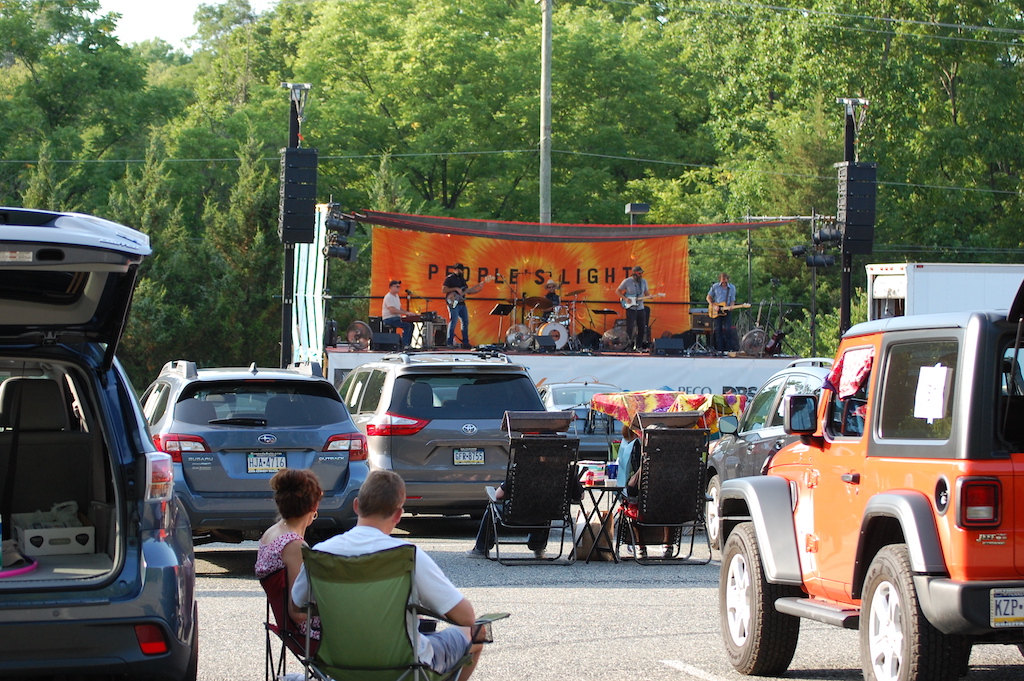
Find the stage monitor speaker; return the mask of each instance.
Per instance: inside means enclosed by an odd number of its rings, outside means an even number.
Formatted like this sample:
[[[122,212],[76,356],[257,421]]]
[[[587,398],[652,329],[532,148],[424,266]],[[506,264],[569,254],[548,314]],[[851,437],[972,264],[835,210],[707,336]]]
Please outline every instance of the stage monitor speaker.
[[[585,329],[577,335],[581,348],[595,351],[600,349],[601,339],[601,334],[592,329]]]
[[[554,352],[556,348],[556,343],[555,339],[549,336],[533,336],[533,343],[532,347],[534,352]]]
[[[337,347],[338,343],[338,335],[337,322],[334,320],[329,320],[325,322],[324,334],[324,338],[323,342],[325,347]]]
[[[653,354],[662,356],[673,355],[682,355],[687,348],[685,340],[681,338],[659,338],[654,341]]]
[[[382,323],[382,317],[377,316],[375,317],[372,316],[368,318],[367,322],[372,332],[377,333],[385,333],[386,331]]]
[[[371,344],[370,349],[376,351],[396,351],[401,349],[401,339],[399,334],[395,333],[372,333]]]

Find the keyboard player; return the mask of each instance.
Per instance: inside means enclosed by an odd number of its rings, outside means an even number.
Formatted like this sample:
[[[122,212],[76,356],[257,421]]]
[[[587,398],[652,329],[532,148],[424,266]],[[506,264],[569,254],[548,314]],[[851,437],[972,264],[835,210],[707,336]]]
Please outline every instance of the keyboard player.
[[[405,349],[410,346],[413,327],[412,323],[402,318],[413,313],[401,307],[400,294],[401,280],[390,280],[389,285],[389,292],[383,297],[381,317],[383,326],[401,329],[402,345]]]

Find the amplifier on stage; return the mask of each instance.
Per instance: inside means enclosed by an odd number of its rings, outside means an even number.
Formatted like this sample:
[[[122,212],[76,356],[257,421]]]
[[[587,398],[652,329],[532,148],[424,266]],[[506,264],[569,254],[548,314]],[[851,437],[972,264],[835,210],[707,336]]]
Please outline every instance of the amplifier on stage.
[[[699,311],[691,311],[691,329],[700,330],[710,331],[712,328],[712,320],[707,310],[703,310]]]

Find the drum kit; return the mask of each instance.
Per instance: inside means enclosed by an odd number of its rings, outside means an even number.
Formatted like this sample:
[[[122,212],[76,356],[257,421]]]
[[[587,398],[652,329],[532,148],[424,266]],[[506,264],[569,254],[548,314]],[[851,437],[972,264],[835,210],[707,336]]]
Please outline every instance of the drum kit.
[[[572,299],[566,304],[556,304],[547,297],[527,297],[510,304],[522,307],[524,314],[522,323],[513,324],[506,333],[505,340],[508,347],[526,350],[533,348],[535,337],[546,337],[552,339],[555,349],[582,350],[581,344],[577,336],[577,297],[585,292],[585,288],[566,293],[564,297]]]

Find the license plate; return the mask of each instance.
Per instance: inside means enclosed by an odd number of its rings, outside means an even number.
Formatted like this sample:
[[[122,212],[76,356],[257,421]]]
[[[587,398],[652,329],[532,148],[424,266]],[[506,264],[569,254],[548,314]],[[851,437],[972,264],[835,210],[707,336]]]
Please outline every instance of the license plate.
[[[485,461],[483,448],[456,448],[454,451],[454,465],[484,465]]]
[[[286,457],[284,453],[276,452],[262,452],[258,453],[249,453],[247,459],[247,470],[248,474],[273,473],[287,467]]]
[[[995,589],[990,592],[990,623],[993,628],[1024,627],[1024,588],[1013,588],[1011,589]]]

